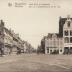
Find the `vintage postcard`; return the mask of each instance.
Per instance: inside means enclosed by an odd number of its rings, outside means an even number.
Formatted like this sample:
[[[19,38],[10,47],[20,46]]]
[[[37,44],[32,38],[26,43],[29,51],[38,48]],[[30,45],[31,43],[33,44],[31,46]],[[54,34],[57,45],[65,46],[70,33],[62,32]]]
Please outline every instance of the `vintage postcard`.
[[[0,72],[72,72],[72,0],[0,0]]]

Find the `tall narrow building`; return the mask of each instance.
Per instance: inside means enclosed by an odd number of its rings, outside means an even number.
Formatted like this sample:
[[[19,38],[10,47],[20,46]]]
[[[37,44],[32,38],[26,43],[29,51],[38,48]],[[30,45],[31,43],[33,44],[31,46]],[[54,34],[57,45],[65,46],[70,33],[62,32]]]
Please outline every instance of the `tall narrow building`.
[[[52,54],[56,53],[63,54],[72,54],[72,17],[71,19],[69,15],[68,14],[67,18],[61,18],[60,16],[59,25],[59,33],[53,33],[51,34],[49,33],[45,40],[45,53],[48,54],[46,53]]]

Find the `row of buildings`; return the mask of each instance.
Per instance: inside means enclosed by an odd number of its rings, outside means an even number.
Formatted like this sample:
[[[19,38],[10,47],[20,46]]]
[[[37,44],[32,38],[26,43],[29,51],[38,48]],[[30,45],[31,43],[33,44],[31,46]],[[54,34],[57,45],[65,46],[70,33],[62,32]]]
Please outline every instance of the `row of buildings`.
[[[64,18],[60,17],[59,22],[59,33],[48,33],[48,35],[44,37],[41,41],[41,45],[43,50],[45,54],[72,54],[72,17],[71,19],[69,15],[68,14],[67,18]]]
[[[10,54],[15,53],[19,53],[23,52],[21,53],[32,52],[30,51],[34,48],[26,41],[22,40],[19,36],[19,34],[15,34],[14,31],[10,29],[10,30],[6,28],[4,23],[3,20],[0,20],[0,54]]]

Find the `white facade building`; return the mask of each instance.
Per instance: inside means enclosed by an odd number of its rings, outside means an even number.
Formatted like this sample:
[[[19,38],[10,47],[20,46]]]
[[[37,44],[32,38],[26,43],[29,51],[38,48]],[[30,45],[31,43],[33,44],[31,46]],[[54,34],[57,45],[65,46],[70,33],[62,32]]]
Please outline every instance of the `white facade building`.
[[[63,38],[59,38],[58,39],[57,34],[53,33],[55,34],[48,34],[48,36],[45,40],[45,54],[59,54],[57,53],[62,54],[63,52]]]
[[[50,33],[48,34],[48,36],[46,37],[46,39],[45,39],[45,54],[54,54],[54,53],[57,54],[58,53],[58,54],[72,54],[72,18],[70,18],[70,16],[67,17],[67,18],[65,18],[65,23],[63,18],[63,22],[64,24],[62,25],[63,31],[61,30],[60,32],[62,31],[63,34],[63,36],[61,37],[59,36],[59,33],[53,33],[52,34]],[[62,22],[61,23],[62,24]],[[60,33],[60,34],[62,34]]]

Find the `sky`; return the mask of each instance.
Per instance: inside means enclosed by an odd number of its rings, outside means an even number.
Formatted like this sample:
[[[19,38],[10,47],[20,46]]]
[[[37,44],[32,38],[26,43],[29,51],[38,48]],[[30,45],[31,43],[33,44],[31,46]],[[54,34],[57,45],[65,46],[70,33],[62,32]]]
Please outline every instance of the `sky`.
[[[5,28],[6,26],[9,30],[11,27],[12,31],[13,29],[15,33],[19,33],[19,35],[21,38],[22,39],[29,42],[30,44],[36,48],[37,48],[38,44],[39,46],[40,44],[41,39],[49,33],[58,33],[59,23],[59,19],[60,15],[62,17],[67,17],[67,15],[71,15],[72,18],[72,1],[70,0],[0,0],[0,19],[4,19],[3,20],[5,23]],[[57,7],[55,8],[50,8],[52,7],[48,8],[47,7],[45,8],[46,7],[37,8],[39,7],[31,8],[28,7],[29,3],[36,3],[43,4],[41,3],[48,4],[46,3],[51,4],[51,6],[55,5]],[[26,3],[27,5],[23,7],[15,7],[15,3]],[[8,4],[10,3],[13,5],[9,7]],[[58,7],[59,5],[59,9]]]

